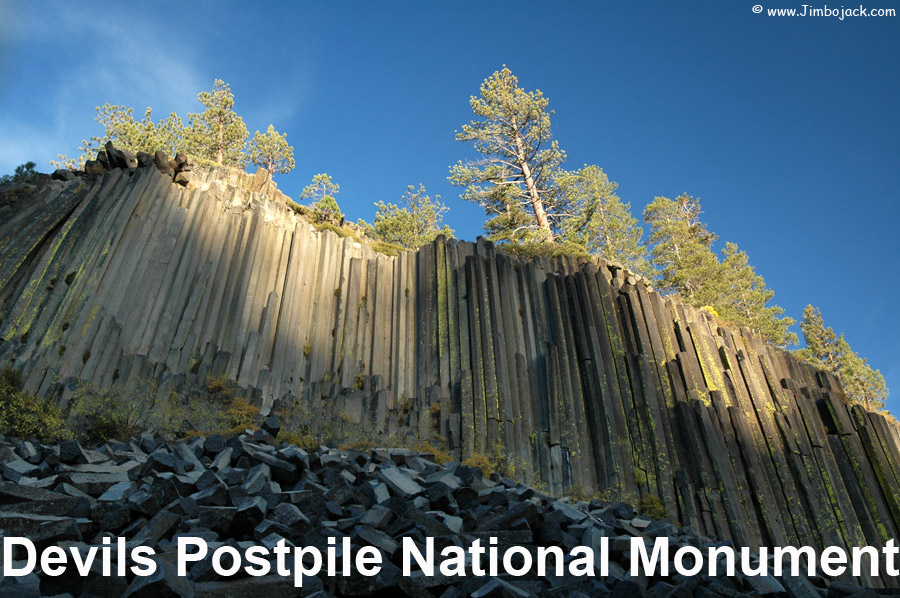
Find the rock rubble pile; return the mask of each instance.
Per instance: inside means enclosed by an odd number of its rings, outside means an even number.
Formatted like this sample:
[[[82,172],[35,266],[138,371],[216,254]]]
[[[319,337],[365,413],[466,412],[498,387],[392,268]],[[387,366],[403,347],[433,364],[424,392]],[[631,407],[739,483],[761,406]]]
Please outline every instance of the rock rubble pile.
[[[147,433],[128,442],[111,441],[91,450],[74,441],[51,445],[0,437],[0,536],[27,536],[39,551],[51,545],[85,554],[92,548],[151,547],[158,567],[151,576],[103,576],[98,558],[85,578],[71,568],[57,577],[41,571],[0,580],[0,595],[21,598],[33,596],[317,596],[511,597],[618,596],[836,596],[865,590],[821,579],[757,577],[631,577],[626,567],[632,538],[642,538],[649,546],[655,537],[668,536],[673,546],[708,546],[715,541],[687,527],[639,516],[630,505],[555,499],[533,488],[456,463],[437,465],[430,454],[409,450],[379,449],[363,452],[322,447],[312,453],[275,439],[280,428],[276,418],[270,417],[259,431],[229,438],[215,435],[174,442]],[[603,537],[608,539],[609,574],[605,577],[541,576],[534,570],[519,578],[507,575],[451,577],[401,574],[400,545],[408,537],[423,551],[430,537],[437,549],[452,545],[464,547],[496,537],[498,550],[519,545],[533,554],[539,546],[558,546],[568,551],[582,545],[599,554]],[[189,536],[205,539],[210,550],[227,545],[242,553],[251,546],[312,546],[325,553],[329,546],[375,547],[382,555],[382,571],[376,576],[305,577],[299,590],[292,576],[222,577],[213,569],[211,556],[190,564],[186,576],[177,575],[174,563],[178,539]],[[13,556],[20,567],[25,556],[20,548]]]
[[[172,178],[172,182],[187,187],[192,181],[192,174],[193,168],[185,154],[179,153],[172,158],[163,150],[159,150],[152,154],[145,152],[134,154],[128,150],[116,148],[112,141],[108,141],[102,149],[98,150],[97,159],[86,161],[82,170],[57,169],[52,175],[52,179],[66,181],[73,180],[78,176],[95,176],[102,175],[106,172],[117,168],[127,170],[142,167],[154,166],[162,173]]]

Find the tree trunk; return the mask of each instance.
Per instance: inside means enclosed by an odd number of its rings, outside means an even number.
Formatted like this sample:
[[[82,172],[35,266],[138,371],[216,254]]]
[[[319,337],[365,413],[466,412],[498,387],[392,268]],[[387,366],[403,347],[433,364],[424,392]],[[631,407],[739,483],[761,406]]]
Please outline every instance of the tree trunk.
[[[601,199],[598,209],[600,213],[600,217],[605,245],[604,249],[606,254],[610,260],[614,259],[612,256],[611,244],[612,246],[611,238],[609,234],[609,228],[605,212],[605,207]]]
[[[527,193],[539,228],[545,233],[545,237],[544,242],[550,243],[555,240],[544,205],[544,203],[536,187],[529,164],[525,158],[523,143],[521,136],[517,132],[515,140],[517,152],[517,157],[525,180]]]
[[[224,126],[222,122],[218,122],[218,129],[217,136],[218,140],[216,157],[218,166],[223,166],[224,148]]]

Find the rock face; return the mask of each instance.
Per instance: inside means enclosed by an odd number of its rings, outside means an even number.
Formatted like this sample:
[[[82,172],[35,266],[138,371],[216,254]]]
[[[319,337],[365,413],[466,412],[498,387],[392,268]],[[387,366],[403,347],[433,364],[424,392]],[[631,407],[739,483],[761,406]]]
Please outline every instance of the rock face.
[[[661,576],[629,575],[636,540],[650,553],[656,538],[667,537],[671,553],[682,547],[706,548],[721,545],[691,528],[639,517],[629,504],[559,500],[522,484],[455,463],[438,466],[427,455],[405,450],[379,449],[363,452],[321,448],[311,454],[288,444],[276,444],[264,433],[229,440],[245,455],[216,471],[211,468],[229,448],[212,452],[201,437],[185,443],[163,443],[150,455],[136,442],[110,442],[91,452],[97,473],[127,471],[127,479],[101,492],[94,484],[71,479],[77,467],[58,460],[75,446],[37,446],[35,461],[42,473],[14,482],[0,480],[0,525],[8,536],[27,536],[41,549],[52,544],[84,555],[107,544],[113,547],[112,563],[118,563],[118,550],[142,546],[152,549],[157,571],[149,576],[117,576],[115,564],[104,577],[99,557],[86,578],[77,575],[72,564],[60,577],[38,570],[24,577],[0,578],[0,595],[15,595],[28,585],[31,595],[112,596],[288,596],[512,596],[516,597],[689,596],[731,597],[770,595],[803,597],[846,596],[861,590],[846,581],[789,577]],[[324,555],[331,539],[342,548],[374,547],[380,555],[381,573],[371,578],[354,572],[329,578],[326,571],[303,579],[302,588],[295,588],[293,574],[280,578],[273,569],[268,577],[223,576],[213,568],[214,552],[223,545],[242,553],[251,547],[314,547]],[[438,549],[455,545],[466,550],[478,540],[487,549],[493,537],[498,556],[514,546],[537,556],[538,547],[558,547],[563,555],[580,546],[594,553],[594,576],[574,576],[565,564],[557,575],[555,557],[548,561],[548,575],[540,575],[536,565],[519,577],[507,574],[498,560],[496,576],[487,575],[489,557],[480,557],[481,574],[469,563],[466,576],[425,575],[414,565],[409,576],[402,576],[402,542],[412,540],[418,553],[425,554],[430,542]],[[187,564],[186,575],[177,576],[177,544],[180,537],[201,538],[208,546],[207,557]],[[293,464],[299,473],[291,483],[280,483],[271,477],[262,455]],[[24,442],[5,442],[0,437],[0,465],[35,454]],[[256,471],[261,472],[258,485],[246,487]],[[160,467],[161,462],[172,463],[176,472]],[[222,500],[209,501],[213,487]],[[510,561],[511,567],[522,568],[521,559]]]
[[[312,413],[336,414],[381,432],[445,440],[455,456],[503,455],[510,469],[540,477],[554,494],[578,488],[636,500],[655,495],[674,519],[737,545],[879,546],[900,532],[900,438],[886,418],[843,403],[839,382],[745,332],[718,326],[707,314],[660,296],[615,265],[564,258],[515,259],[481,239],[476,244],[440,239],[418,251],[391,258],[331,232],[318,232],[288,206],[268,178],[224,169],[183,170],[185,163],[156,155],[149,166],[133,168],[129,157],[102,153],[104,175],[50,181],[0,206],[0,361],[22,371],[28,391],[67,400],[70,380],[84,379],[106,386],[155,377],[166,392],[215,375],[234,379],[265,412],[279,403],[301,403]],[[13,463],[11,476],[30,477],[29,467]],[[186,172],[186,188],[171,182],[179,172]],[[213,505],[222,498],[214,489],[206,499]],[[272,475],[292,475],[270,464]]]

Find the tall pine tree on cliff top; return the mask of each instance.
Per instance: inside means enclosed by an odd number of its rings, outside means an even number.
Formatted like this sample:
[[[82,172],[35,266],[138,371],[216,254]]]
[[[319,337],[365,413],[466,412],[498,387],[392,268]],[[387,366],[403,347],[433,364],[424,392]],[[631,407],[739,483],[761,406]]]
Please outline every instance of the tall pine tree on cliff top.
[[[340,186],[332,180],[331,176],[326,173],[321,173],[314,176],[311,183],[302,190],[300,196],[301,200],[310,200],[314,221],[321,223],[328,223],[339,225],[343,223],[344,216],[341,212],[337,202],[334,196],[339,192]]]
[[[589,253],[609,261],[619,262],[630,271],[648,277],[652,270],[647,258],[647,248],[641,241],[643,231],[637,219],[632,216],[629,203],[625,203],[616,195],[617,183],[611,181],[600,166],[587,165],[575,172],[562,172],[556,177],[561,196],[560,209],[567,214],[561,223],[562,235],[565,240],[585,247]]]
[[[767,305],[774,296],[775,292],[767,287],[764,280],[749,263],[749,258],[746,252],[740,250],[736,244],[728,242],[722,252],[723,256],[713,288],[717,295],[713,304],[721,317],[730,323],[747,327],[754,333],[782,347],[797,344],[797,334],[788,330],[797,322],[791,317],[782,317],[784,310],[778,305]]]
[[[783,310],[777,306],[766,306],[775,295],[750,265],[747,255],[732,243],[726,243],[721,263],[711,248],[718,236],[709,231],[700,218],[702,211],[699,201],[684,193],[675,200],[659,196],[645,209],[644,218],[651,228],[650,236],[652,261],[658,272],[658,286],[662,292],[677,293],[688,303],[696,307],[711,306],[723,320],[733,325],[746,326],[754,333],[780,347],[796,343],[796,335],[788,330],[794,323],[794,319],[782,317]]]
[[[433,242],[440,235],[453,238],[454,232],[448,225],[443,224],[443,214],[449,210],[440,200],[440,195],[435,195],[433,199],[427,193],[424,185],[420,184],[417,190],[413,185],[409,185],[399,205],[386,203],[381,201],[374,204],[378,208],[373,224],[368,226],[370,235],[377,240],[395,244],[411,250]]]
[[[148,106],[141,121],[134,120],[133,108],[106,103],[103,107],[96,107],[97,115],[94,119],[104,127],[104,133],[102,137],[95,136],[83,141],[79,150],[82,154],[75,158],[69,158],[61,153],[56,160],[50,163],[57,168],[82,169],[87,160],[95,159],[98,151],[108,141],[112,141],[117,148],[135,153],[144,151],[152,154],[158,150],[164,150],[170,155],[183,150],[182,138],[184,133],[184,126],[179,116],[174,112],[164,119],[154,123],[152,119],[152,109]]]
[[[840,379],[848,400],[853,403],[861,403],[869,409],[878,409],[883,408],[889,393],[884,379],[879,370],[873,370],[866,360],[853,351],[842,333],[839,337],[831,327],[825,326],[820,310],[808,304],[803,313],[803,321],[799,324],[807,347],[796,351],[798,357],[817,367],[836,374]]]
[[[293,153],[294,149],[286,142],[286,134],[279,134],[271,123],[266,133],[262,134],[257,130],[251,141],[249,160],[252,163],[265,168],[274,174],[287,174],[294,168],[295,164]]]
[[[201,113],[188,113],[190,125],[185,131],[184,142],[186,152],[195,160],[201,164],[208,165],[243,167],[246,163],[246,150],[248,131],[242,118],[233,111],[234,98],[229,86],[221,80],[216,78],[212,92],[200,92],[197,99],[207,108]]]
[[[554,182],[555,171],[565,159],[565,154],[552,139],[548,101],[539,90],[527,92],[519,87],[517,78],[505,67],[484,81],[480,89],[480,97],[472,96],[469,103],[478,119],[464,125],[456,134],[457,140],[470,143],[482,157],[474,162],[460,162],[451,168],[449,179],[452,184],[464,187],[462,198],[482,205],[489,219],[484,226],[492,240],[553,242],[557,194]]]
[[[718,275],[718,261],[711,247],[717,237],[706,229],[706,225],[698,219],[702,212],[699,201],[685,193],[674,200],[664,197],[658,197],[644,209],[644,221],[649,224],[652,262],[659,271],[658,287],[664,292],[675,292],[692,305],[712,305],[716,295],[710,284]]]
[[[247,162],[246,152],[248,132],[242,118],[233,111],[234,99],[228,85],[217,79],[211,92],[200,92],[197,99],[207,108],[201,113],[188,113],[190,125],[185,127],[180,117],[174,112],[164,119],[154,123],[151,117],[152,111],[148,106],[141,121],[135,120],[132,108],[108,104],[97,108],[96,120],[104,127],[104,134],[82,141],[79,156],[73,159],[61,154],[50,164],[58,168],[82,169],[86,161],[95,158],[99,149],[110,139],[118,148],[134,152],[143,151],[151,153],[162,149],[170,155],[179,152],[187,153],[191,161],[204,165],[222,165],[243,168]],[[293,148],[287,145],[285,135],[277,133],[271,125],[266,134],[254,136],[253,155],[254,163],[265,165],[275,172],[284,173],[293,168]]]

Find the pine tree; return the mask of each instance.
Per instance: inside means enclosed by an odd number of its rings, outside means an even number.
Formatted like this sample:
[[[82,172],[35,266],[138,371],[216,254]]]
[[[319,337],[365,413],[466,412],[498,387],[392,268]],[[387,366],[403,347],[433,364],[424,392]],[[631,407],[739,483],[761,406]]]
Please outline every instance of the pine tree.
[[[94,159],[98,150],[101,146],[101,137],[93,137],[89,140],[83,140],[78,149],[79,155],[71,159],[67,154],[58,154],[56,160],[50,160],[49,163],[52,167],[57,169],[82,170],[88,160]]]
[[[807,305],[803,312],[803,318],[799,325],[805,342],[806,347],[798,350],[797,355],[805,361],[817,367],[836,373],[839,363],[840,354],[837,335],[831,327],[826,327],[820,311],[811,305]]]
[[[249,154],[249,161],[258,166],[262,166],[274,174],[287,174],[295,167],[293,153],[295,149],[286,142],[286,134],[281,134],[274,130],[274,126],[270,124],[266,133],[262,134],[257,130],[252,139]]]
[[[151,153],[161,149],[170,154],[174,154],[178,151],[184,128],[180,118],[173,112],[165,119],[155,124],[152,119],[152,108],[147,107],[142,121],[134,121],[133,109],[107,104],[98,109],[97,121],[105,128],[106,134],[100,145],[111,139],[118,149],[124,149],[133,153],[140,151]]]
[[[449,179],[452,184],[465,187],[461,198],[482,205],[489,218],[484,227],[492,240],[553,242],[555,236],[554,221],[558,219],[555,208],[557,191],[554,185],[554,175],[566,156],[552,137],[548,101],[539,90],[528,92],[518,87],[518,79],[505,67],[484,81],[480,89],[480,97],[472,96],[470,102],[473,112],[479,119],[464,125],[456,135],[457,140],[470,143],[482,157],[477,161],[458,164],[452,167]]]
[[[374,239],[399,245],[406,248],[414,249],[430,243],[439,235],[453,238],[454,232],[449,226],[442,224],[443,215],[449,208],[440,202],[440,196],[436,195],[433,200],[427,193],[424,185],[420,184],[418,190],[412,185],[408,186],[399,206],[381,201],[374,204],[378,209],[369,233]]]
[[[622,202],[616,194],[617,183],[610,181],[600,166],[587,165],[575,172],[560,171],[556,181],[561,194],[560,209],[567,217],[561,221],[562,237],[565,241],[583,246],[593,255],[620,263],[633,272],[648,277],[652,271],[647,256],[647,248],[641,241],[643,231],[637,219],[630,213],[630,204]]]
[[[713,304],[719,315],[725,320],[733,324],[747,326],[751,331],[777,345],[782,347],[798,343],[797,335],[788,329],[796,323],[793,318],[782,316],[784,310],[777,305],[767,306],[768,302],[774,297],[774,291],[766,287],[763,277],[757,274],[750,264],[746,253],[739,250],[736,244],[728,242],[722,252],[723,256],[714,285],[716,297]]]
[[[651,228],[650,236],[652,263],[658,270],[658,285],[662,291],[678,293],[686,302],[696,307],[711,306],[723,320],[733,325],[746,326],[754,333],[780,347],[796,343],[796,335],[788,330],[795,322],[792,318],[782,317],[783,309],[777,306],[766,306],[775,294],[749,264],[749,257],[733,243],[726,243],[721,262],[711,248],[717,238],[699,218],[702,211],[699,201],[683,193],[675,201],[659,196],[645,209],[644,218]]]
[[[718,261],[711,247],[717,237],[706,229],[706,225],[698,219],[702,212],[699,201],[685,193],[674,200],[664,197],[657,197],[644,209],[644,220],[650,227],[651,261],[659,273],[657,286],[664,292],[676,292],[691,305],[713,305],[716,296],[710,284],[718,275]]]
[[[313,218],[316,222],[323,223],[342,224],[344,217],[334,196],[339,192],[340,186],[333,182],[331,176],[325,173],[321,173],[314,176],[311,183],[301,191],[300,199],[312,201]]]
[[[190,126],[185,129],[184,138],[186,153],[199,163],[206,165],[230,166],[243,168],[246,163],[245,149],[247,144],[248,132],[242,118],[233,111],[234,97],[228,85],[216,78],[212,92],[200,92],[197,99],[207,108],[201,113],[188,113]]]
[[[176,113],[172,112],[168,117],[155,124],[152,119],[152,108],[147,107],[142,121],[136,121],[133,114],[133,108],[108,104],[101,107],[96,107],[97,115],[94,119],[104,127],[104,134],[82,141],[79,157],[69,158],[61,153],[56,161],[51,161],[52,165],[58,168],[82,169],[86,161],[95,158],[99,149],[108,141],[112,141],[117,148],[136,153],[140,151],[151,153],[161,149],[172,155],[180,150],[184,131],[183,123]]]
[[[799,357],[814,366],[836,374],[840,379],[848,400],[852,403],[861,403],[868,409],[879,409],[883,408],[889,393],[880,370],[873,370],[866,360],[853,351],[843,335],[838,336],[831,327],[826,327],[820,311],[809,304],[804,310],[800,327],[807,347],[795,352]]]
[[[884,408],[889,392],[880,370],[874,370],[867,364],[867,360],[850,349],[842,334],[838,342],[841,355],[841,359],[838,374],[845,392],[850,400],[861,404],[871,411]]]
[[[29,183],[36,182],[39,177],[39,173],[35,171],[36,163],[32,161],[29,161],[16,167],[14,173],[0,176],[0,184],[7,183]]]

